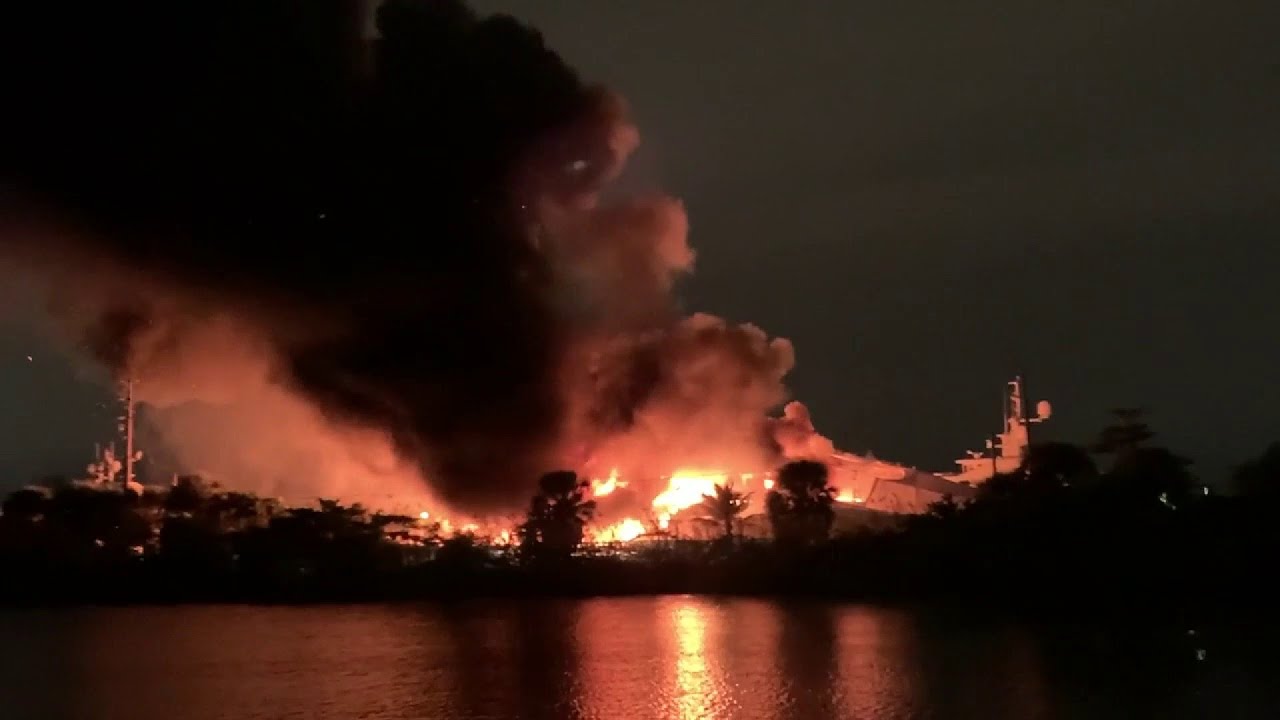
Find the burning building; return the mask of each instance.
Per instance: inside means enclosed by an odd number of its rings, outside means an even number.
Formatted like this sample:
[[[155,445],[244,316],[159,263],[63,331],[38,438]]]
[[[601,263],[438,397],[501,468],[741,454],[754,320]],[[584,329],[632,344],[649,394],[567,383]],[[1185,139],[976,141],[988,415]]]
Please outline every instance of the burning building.
[[[829,469],[829,481],[835,492],[837,515],[882,514],[920,514],[928,511],[931,505],[949,499],[962,503],[973,497],[977,486],[997,474],[1014,471],[1021,465],[1030,444],[1030,427],[1050,418],[1050,406],[1045,400],[1037,404],[1036,416],[1027,415],[1023,382],[1020,376],[1007,383],[1003,406],[1004,431],[989,439],[986,453],[972,453],[957,462],[959,471],[934,473],[864,455],[830,449],[824,456],[809,456],[825,463]],[[723,471],[684,470],[662,478],[661,489],[646,507],[642,498],[630,497],[623,510],[634,512],[637,507],[647,511],[648,523],[632,516],[605,526],[597,538],[606,541],[630,540],[651,531],[674,532],[693,537],[715,537],[721,532],[717,527],[707,527],[700,506],[704,498],[715,493],[717,485],[727,485],[752,496],[749,511],[743,523],[743,534],[765,535],[769,532],[760,500],[772,488],[772,471],[732,473]],[[804,407],[793,402],[772,427],[785,444],[787,437],[804,439],[803,446],[825,448],[829,443],[815,434]],[[608,509],[608,498],[629,485],[614,469],[608,476],[592,482],[593,495]]]
[[[945,488],[935,476],[835,451],[799,403],[789,403],[784,379],[796,361],[792,344],[754,326],[704,314],[682,315],[673,288],[695,265],[683,205],[667,195],[609,193],[640,138],[621,97],[585,81],[530,28],[509,16],[481,16],[458,0],[383,0],[372,14],[361,0],[147,1],[126,4],[86,3],[70,12],[49,3],[19,3],[2,18],[19,41],[0,48],[0,91],[19,112],[10,115],[11,149],[0,162],[0,250],[6,260],[43,279],[53,310],[77,348],[132,385],[152,432],[147,461],[215,476],[227,486],[295,499],[328,495],[375,505],[406,503],[435,515],[477,517],[519,513],[543,471],[562,467],[599,479],[596,496],[617,540],[674,523],[717,484],[731,480],[759,502],[769,486],[767,471],[795,458],[828,462],[842,503],[909,513]]]

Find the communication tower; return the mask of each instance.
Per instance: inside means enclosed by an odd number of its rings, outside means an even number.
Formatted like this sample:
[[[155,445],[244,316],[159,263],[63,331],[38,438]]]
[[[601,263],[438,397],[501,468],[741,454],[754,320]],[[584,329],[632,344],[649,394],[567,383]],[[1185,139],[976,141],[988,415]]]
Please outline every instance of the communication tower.
[[[120,383],[120,399],[123,405],[124,414],[118,418],[119,422],[118,429],[124,437],[125,445],[124,472],[122,484],[126,489],[131,488],[136,479],[134,471],[135,462],[141,459],[143,452],[135,450],[135,425],[136,407],[134,395],[135,381],[131,375]]]

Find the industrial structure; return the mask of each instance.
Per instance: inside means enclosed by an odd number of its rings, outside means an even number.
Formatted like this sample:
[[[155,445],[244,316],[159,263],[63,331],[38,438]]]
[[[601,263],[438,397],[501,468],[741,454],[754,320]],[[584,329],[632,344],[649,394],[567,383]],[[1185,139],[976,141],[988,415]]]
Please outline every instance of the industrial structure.
[[[970,451],[967,457],[957,460],[960,471],[941,475],[948,480],[975,485],[983,482],[997,474],[1011,472],[1020,466],[1031,443],[1031,427],[1050,418],[1051,410],[1049,402],[1043,400],[1037,403],[1035,416],[1028,415],[1023,377],[1019,376],[1006,385],[1003,401],[1004,430],[988,439],[985,452]]]
[[[929,506],[948,497],[960,503],[971,498],[979,485],[997,474],[1012,472],[1020,466],[1031,443],[1031,427],[1048,419],[1052,409],[1047,401],[1037,403],[1035,416],[1028,415],[1023,377],[1019,376],[1006,384],[1003,396],[1003,431],[988,439],[985,452],[970,452],[967,457],[957,460],[958,471],[934,473],[851,453],[837,452],[831,457],[830,468],[832,485],[841,489],[841,502],[854,504],[873,511],[901,514],[917,514],[927,512]]]

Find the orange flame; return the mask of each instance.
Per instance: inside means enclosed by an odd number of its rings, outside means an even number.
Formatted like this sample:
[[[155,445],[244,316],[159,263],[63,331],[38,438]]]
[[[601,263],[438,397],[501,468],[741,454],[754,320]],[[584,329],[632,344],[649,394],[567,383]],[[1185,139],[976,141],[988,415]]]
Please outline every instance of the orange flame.
[[[659,511],[659,523],[664,529],[663,515],[668,518],[681,510],[701,503],[707,495],[714,495],[717,485],[727,484],[728,474],[722,472],[681,470],[673,474],[669,479],[667,488],[652,501],[652,506]]]
[[[654,530],[670,530],[677,515],[682,511],[700,504],[709,496],[714,496],[718,485],[732,485],[736,489],[759,496],[759,482],[766,492],[774,486],[773,473],[746,473],[734,474],[720,470],[681,468],[666,477],[666,487],[651,500],[652,513],[646,522],[630,516],[609,524],[590,528],[587,537],[595,543],[629,543]],[[419,523],[424,525],[430,520],[435,522],[442,537],[483,533],[490,543],[503,546],[513,544],[516,540],[514,529],[506,523],[487,523],[482,526],[469,518],[450,518],[447,513],[432,513],[424,510],[418,513]],[[592,478],[589,482],[591,497],[598,499],[612,495],[619,489],[629,487],[629,482],[621,476],[619,469],[615,467],[604,478]],[[851,491],[842,491],[835,499],[842,503],[860,503],[864,500],[853,495]]]
[[[591,479],[592,496],[597,498],[606,496],[612,493],[619,488],[623,488],[627,486],[627,482],[619,479],[617,468],[612,468],[607,479]]]
[[[621,521],[593,533],[593,540],[598,543],[621,542],[629,542],[644,534],[646,530],[645,526],[639,520],[632,518],[626,518]]]
[[[855,495],[853,491],[849,489],[839,491],[835,498],[835,501],[844,504],[860,504],[865,503],[865,499]]]

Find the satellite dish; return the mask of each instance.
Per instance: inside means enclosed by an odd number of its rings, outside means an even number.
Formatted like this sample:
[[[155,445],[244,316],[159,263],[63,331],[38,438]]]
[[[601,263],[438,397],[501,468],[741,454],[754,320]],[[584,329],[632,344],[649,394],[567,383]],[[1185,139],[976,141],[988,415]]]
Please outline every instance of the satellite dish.
[[[1045,400],[1040,400],[1036,406],[1036,413],[1037,419],[1044,420],[1050,418],[1052,411],[1052,407],[1049,401]]]

